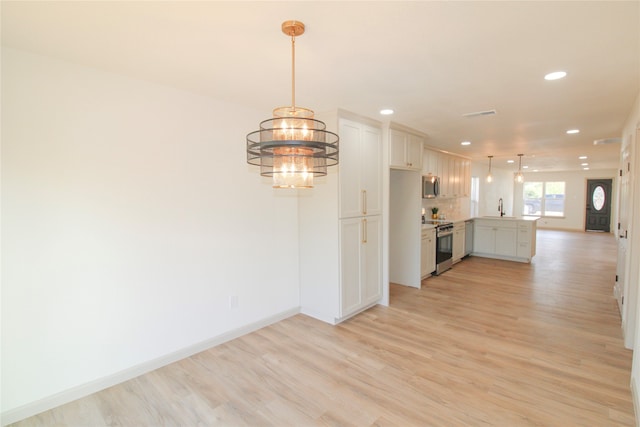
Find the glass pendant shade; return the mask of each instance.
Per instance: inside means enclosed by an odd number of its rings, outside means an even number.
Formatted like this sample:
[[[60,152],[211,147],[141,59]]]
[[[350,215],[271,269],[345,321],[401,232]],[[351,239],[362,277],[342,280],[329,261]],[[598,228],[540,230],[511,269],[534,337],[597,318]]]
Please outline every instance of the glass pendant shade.
[[[262,176],[272,177],[273,188],[313,188],[314,176],[323,176],[327,174],[327,167],[338,164],[338,148],[339,138],[337,134],[326,130],[326,124],[314,118],[314,112],[309,109],[295,106],[295,37],[304,33],[304,25],[296,21],[287,21],[281,25],[283,32],[292,37],[292,106],[280,107],[273,110],[273,117],[260,123],[260,129],[247,135],[247,160],[249,164],[260,166]]]
[[[492,174],[492,170],[491,166],[492,158],[494,156],[488,156],[489,160],[489,169],[488,174],[486,178],[487,183],[492,183],[493,179]]]
[[[523,183],[524,181],[524,176],[522,172],[522,158],[523,154],[518,154],[519,158],[519,167],[518,171],[515,175],[515,179],[516,183]]]

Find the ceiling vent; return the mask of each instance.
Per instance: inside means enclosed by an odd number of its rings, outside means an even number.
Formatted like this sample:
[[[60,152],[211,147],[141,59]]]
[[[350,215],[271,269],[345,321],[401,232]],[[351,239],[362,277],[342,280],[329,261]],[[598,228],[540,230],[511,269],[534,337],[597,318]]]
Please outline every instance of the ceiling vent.
[[[496,110],[494,108],[493,110],[489,110],[476,112],[468,113],[461,115],[464,117],[470,118],[474,117],[485,116],[495,115],[496,114]]]
[[[615,137],[613,138],[607,138],[594,140],[593,144],[596,145],[603,145],[608,144],[619,143],[621,142],[621,138],[619,137]]]

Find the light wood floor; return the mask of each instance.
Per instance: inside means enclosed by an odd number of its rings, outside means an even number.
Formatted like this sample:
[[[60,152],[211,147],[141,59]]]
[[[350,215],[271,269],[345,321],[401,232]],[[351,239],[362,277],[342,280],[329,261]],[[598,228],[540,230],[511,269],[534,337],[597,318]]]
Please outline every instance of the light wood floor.
[[[441,276],[425,280],[421,290],[391,285],[391,308],[376,307],[336,327],[299,315],[104,391],[20,422],[18,426],[151,426],[271,426],[579,426],[634,426],[634,419],[630,388],[631,351],[623,349],[618,309],[611,293],[615,274],[616,246],[612,235],[549,231],[538,231],[538,254],[531,265],[471,257]]]

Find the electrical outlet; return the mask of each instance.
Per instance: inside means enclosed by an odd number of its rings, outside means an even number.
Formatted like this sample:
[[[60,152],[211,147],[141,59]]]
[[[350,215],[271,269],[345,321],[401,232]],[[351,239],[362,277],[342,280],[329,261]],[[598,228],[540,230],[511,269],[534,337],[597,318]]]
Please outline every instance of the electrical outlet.
[[[233,295],[231,296],[229,296],[229,308],[232,309],[237,309],[239,305],[238,295]]]

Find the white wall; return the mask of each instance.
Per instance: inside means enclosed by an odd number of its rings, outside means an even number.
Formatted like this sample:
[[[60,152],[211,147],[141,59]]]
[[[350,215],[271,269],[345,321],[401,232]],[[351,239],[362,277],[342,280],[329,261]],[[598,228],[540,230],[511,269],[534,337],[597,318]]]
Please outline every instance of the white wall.
[[[640,317],[638,313],[640,306],[639,290],[640,286],[640,265],[638,261],[640,257],[640,230],[638,220],[640,216],[640,175],[637,171],[640,164],[640,117],[640,94],[639,94],[623,130],[623,140],[630,137],[633,145],[631,164],[632,181],[630,190],[632,194],[630,204],[631,211],[628,216],[628,233],[629,237],[626,261],[627,273],[627,286],[625,286],[626,310],[626,321],[634,324],[625,325],[625,333],[636,334],[633,343],[633,358],[631,379],[635,408],[640,408],[640,353],[639,349],[640,343]]]
[[[554,218],[546,217],[539,220],[537,224],[538,228],[559,229],[585,231],[585,216],[587,200],[587,179],[612,179],[611,212],[611,221],[610,228],[612,233],[615,229],[614,225],[617,217],[617,170],[611,170],[600,170],[557,172],[548,172],[524,173],[525,181],[538,182],[565,181],[565,216],[561,218]],[[523,210],[523,198],[522,185],[516,185],[514,189],[514,210],[517,215],[521,215]]]
[[[165,87],[21,52],[2,48],[2,417],[51,396],[110,376],[251,324],[299,308],[297,221],[297,202],[291,193],[278,193],[260,178],[257,168],[246,165],[245,137],[269,112],[253,111]],[[238,296],[238,309],[229,309],[229,296]]]
[[[514,174],[515,170],[506,170],[492,166],[492,170],[493,182],[487,183],[486,178],[488,171],[488,163],[471,162],[471,175],[474,177],[479,177],[479,216],[494,216],[499,215],[498,207],[499,199],[502,197],[505,214],[507,216],[517,216],[520,214],[514,211],[513,207],[514,181]]]
[[[421,193],[422,177],[419,172],[392,169],[390,173],[389,212],[389,282],[420,288],[421,284],[420,270],[421,220]]]

